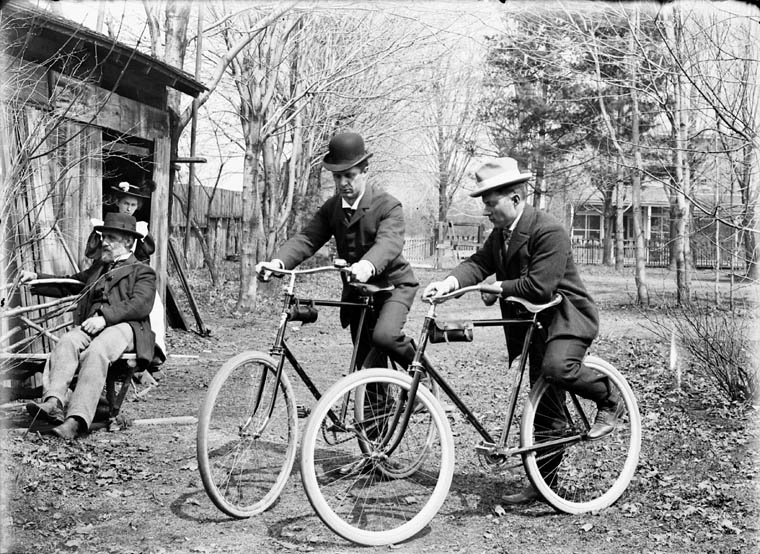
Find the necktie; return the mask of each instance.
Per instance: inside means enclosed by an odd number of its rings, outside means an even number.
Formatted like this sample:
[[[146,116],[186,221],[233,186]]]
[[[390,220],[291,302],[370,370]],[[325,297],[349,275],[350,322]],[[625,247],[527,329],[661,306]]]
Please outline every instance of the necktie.
[[[349,221],[352,218],[355,212],[356,211],[350,208],[343,208],[345,216]]]
[[[502,232],[503,242],[506,250],[508,247],[509,241],[511,237],[512,231],[511,229],[502,229]]]

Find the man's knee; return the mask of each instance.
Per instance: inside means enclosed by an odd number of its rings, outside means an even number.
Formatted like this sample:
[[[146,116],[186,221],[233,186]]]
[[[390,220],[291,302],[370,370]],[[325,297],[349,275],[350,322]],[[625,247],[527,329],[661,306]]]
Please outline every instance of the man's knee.
[[[382,327],[377,327],[373,332],[372,337],[372,341],[375,346],[384,350],[391,350],[395,349],[403,338],[397,333]]]
[[[76,349],[80,350],[85,347],[85,342],[83,339],[81,331],[75,329],[62,335],[57,343],[56,348],[67,349]]]
[[[580,364],[578,361],[572,360],[552,353],[547,351],[543,359],[541,370],[541,374],[548,383],[561,383],[565,380],[574,376],[578,371]]]

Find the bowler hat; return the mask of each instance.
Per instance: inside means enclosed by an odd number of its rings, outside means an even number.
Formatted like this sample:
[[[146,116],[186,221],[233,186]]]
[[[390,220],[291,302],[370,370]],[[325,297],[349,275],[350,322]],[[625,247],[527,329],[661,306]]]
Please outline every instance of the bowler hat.
[[[515,185],[526,181],[532,177],[531,172],[520,172],[517,161],[509,157],[504,157],[500,158],[496,158],[482,165],[476,172],[476,183],[478,187],[474,192],[470,193],[470,197],[478,197],[489,191],[502,188],[508,185]]]
[[[105,219],[102,225],[95,226],[94,229],[99,232],[108,231],[113,231],[132,236],[136,238],[141,238],[144,236],[136,230],[136,220],[132,215],[115,212],[110,212],[105,215]]]
[[[127,195],[146,199],[150,199],[152,193],[156,186],[153,181],[147,180],[140,184],[139,186],[133,185],[126,181],[122,181],[116,186],[111,186],[111,191],[121,195]]]
[[[341,172],[357,165],[363,161],[371,157],[371,153],[366,152],[364,142],[361,136],[356,133],[347,132],[335,135],[328,144],[328,151],[323,160],[323,166],[328,170],[334,172]]]

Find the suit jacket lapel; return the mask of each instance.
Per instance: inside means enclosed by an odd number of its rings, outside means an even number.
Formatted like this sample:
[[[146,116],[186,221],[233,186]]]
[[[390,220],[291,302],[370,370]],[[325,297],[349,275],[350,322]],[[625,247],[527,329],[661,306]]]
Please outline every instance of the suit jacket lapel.
[[[118,266],[112,269],[109,276],[110,278],[107,279],[106,292],[118,283],[122,279],[130,275],[132,271],[133,264],[139,263],[134,255],[130,255],[127,259],[120,261]]]
[[[512,233],[508,246],[505,259],[505,266],[509,263],[512,257],[530,237],[530,230],[533,224],[535,217],[535,212],[532,206],[526,204],[517,226]]]
[[[371,186],[367,183],[364,194],[361,199],[357,208],[350,221],[347,222],[347,226],[350,226],[357,222],[370,208],[372,201],[373,194],[373,190]]]

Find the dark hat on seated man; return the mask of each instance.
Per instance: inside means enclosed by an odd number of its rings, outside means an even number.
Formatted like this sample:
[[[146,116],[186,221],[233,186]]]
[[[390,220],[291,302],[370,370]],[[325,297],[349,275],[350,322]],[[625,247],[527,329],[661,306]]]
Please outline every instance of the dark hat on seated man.
[[[137,185],[133,185],[126,181],[121,181],[117,186],[112,186],[110,190],[120,196],[123,195],[127,195],[150,200],[152,192],[156,189],[156,184],[151,180],[147,180]]]
[[[340,172],[349,169],[370,158],[373,154],[366,152],[364,142],[361,136],[356,133],[347,132],[335,135],[328,144],[328,151],[323,160],[323,166],[328,170],[332,172]]]
[[[105,215],[105,219],[103,225],[95,226],[94,229],[99,232],[110,231],[117,232],[137,238],[142,238],[142,234],[136,231],[136,220],[132,215],[115,212],[110,212]]]

